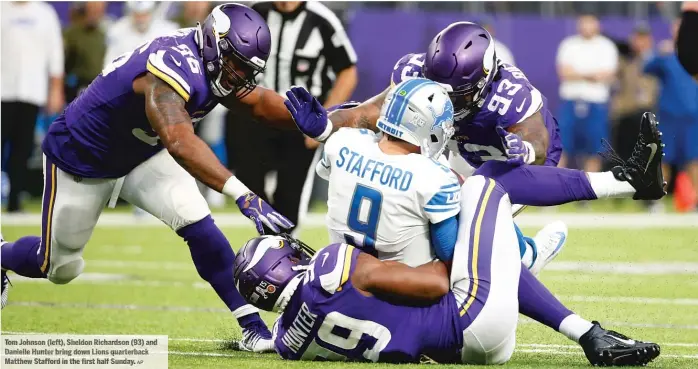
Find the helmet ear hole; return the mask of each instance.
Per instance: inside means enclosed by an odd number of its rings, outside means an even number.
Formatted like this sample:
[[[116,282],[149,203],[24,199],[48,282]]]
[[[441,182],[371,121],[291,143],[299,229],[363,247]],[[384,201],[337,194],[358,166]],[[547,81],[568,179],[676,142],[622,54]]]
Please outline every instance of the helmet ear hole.
[[[438,143],[438,138],[435,134],[431,134],[431,142],[434,143]]]

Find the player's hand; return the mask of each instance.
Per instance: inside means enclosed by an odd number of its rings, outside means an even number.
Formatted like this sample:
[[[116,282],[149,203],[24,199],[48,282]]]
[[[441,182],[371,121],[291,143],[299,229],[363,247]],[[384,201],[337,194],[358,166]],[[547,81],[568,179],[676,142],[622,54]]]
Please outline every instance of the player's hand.
[[[496,130],[502,141],[503,146],[505,149],[505,153],[508,159],[506,161],[509,165],[518,166],[525,164],[529,164],[535,160],[535,157],[533,157],[531,147],[519,135],[507,131],[500,126],[496,126]]]
[[[332,127],[329,123],[328,114],[326,110],[319,101],[308,92],[305,88],[295,86],[285,93],[288,98],[284,103],[291,114],[298,129],[307,136],[321,142],[327,139],[331,133]]]
[[[260,235],[265,235],[265,227],[277,234],[281,232],[281,229],[289,229],[294,227],[294,224],[275,210],[267,203],[258,196],[252,192],[248,192],[248,193],[238,198],[236,202],[242,214],[252,220],[255,224],[257,230]]]

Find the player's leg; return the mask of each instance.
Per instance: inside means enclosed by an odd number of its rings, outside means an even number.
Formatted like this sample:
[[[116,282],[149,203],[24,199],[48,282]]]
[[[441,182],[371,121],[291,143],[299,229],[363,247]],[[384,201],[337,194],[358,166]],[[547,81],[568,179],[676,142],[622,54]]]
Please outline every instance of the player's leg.
[[[590,363],[594,365],[644,365],[659,356],[659,345],[633,340],[617,332],[604,329],[596,322],[591,322],[577,315],[566,307],[527,269],[521,268],[518,288],[519,312],[561,333],[581,345]]]
[[[459,312],[464,329],[464,344],[461,359],[464,363],[479,364],[501,364],[509,360],[515,348],[515,335],[518,318],[518,281],[521,267],[516,232],[513,225],[511,204],[504,190],[494,180],[480,176],[473,176],[466,180],[461,189],[461,212],[459,216],[458,240],[455,248],[451,276],[452,290],[460,308]]]
[[[68,283],[82,272],[84,265],[82,252],[92,233],[100,214],[110,197],[114,184],[114,180],[100,179],[83,179],[66,173],[59,169],[48,159],[44,157],[44,173],[45,181],[42,205],[42,236],[25,236],[13,242],[4,243],[0,248],[3,277],[6,271],[10,270],[22,276],[33,278],[47,278],[58,285]]]
[[[698,196],[698,143],[696,142],[698,139],[698,117],[695,117],[688,121],[685,126],[685,132],[683,145],[686,163],[685,169],[691,181],[697,198]]]
[[[280,134],[281,141],[279,149],[285,154],[277,158],[277,185],[273,196],[274,200],[274,207],[277,211],[285,216],[292,222],[297,225],[299,224],[298,213],[299,215],[300,199],[301,195],[315,150],[311,150],[305,147],[305,142],[303,134],[298,131],[288,131]],[[314,166],[312,174],[314,175]]]
[[[162,151],[140,165],[126,176],[121,194],[124,200],[145,210],[165,223],[187,242],[192,259],[200,276],[210,284],[241,325],[245,339],[249,345],[242,348],[259,350],[258,345],[270,340],[271,335],[266,326],[259,316],[258,310],[244,301],[232,282],[233,266],[235,255],[228,241],[214,222],[207,204],[197,187],[195,179],[178,164],[166,150]],[[274,348],[270,343],[265,349]]]
[[[487,161],[474,173],[495,179],[505,189],[513,203],[538,206],[552,206],[574,201],[591,200],[608,197],[631,197],[637,200],[658,199],[664,195],[664,182],[661,170],[663,146],[655,117],[650,113],[645,113],[641,122],[641,129],[632,154],[629,159],[608,172],[588,173],[582,171],[551,167],[526,165],[515,167],[510,166],[503,162]]]
[[[563,100],[561,103],[560,110],[558,116],[558,122],[560,134],[562,141],[562,145],[564,150],[559,161],[561,167],[566,167],[569,165],[569,161],[573,159],[577,152],[576,151],[575,139],[577,136],[575,132],[576,123],[577,119],[575,113],[575,101]]]
[[[39,110],[39,107],[33,104],[17,101],[12,103],[14,107],[13,113],[10,117],[10,124],[14,126],[8,133],[12,133],[8,156],[6,169],[10,184],[7,208],[8,212],[17,212],[22,210],[20,196],[22,192],[27,190],[26,178],[30,177],[27,167],[28,161],[34,148],[34,131]]]
[[[223,106],[219,104],[198,124],[197,129],[198,134],[211,148],[220,161],[227,166],[227,154],[224,140],[225,134],[225,116],[228,110]],[[209,206],[215,208],[219,208],[225,206],[225,195],[209,188],[202,188]]]
[[[585,128],[583,131],[585,136],[585,143],[583,153],[585,157],[584,170],[587,172],[597,172],[601,171],[602,165],[602,159],[596,154],[602,151],[602,142],[608,138],[608,105],[604,103],[589,103],[588,106],[589,111],[587,116],[583,123]]]

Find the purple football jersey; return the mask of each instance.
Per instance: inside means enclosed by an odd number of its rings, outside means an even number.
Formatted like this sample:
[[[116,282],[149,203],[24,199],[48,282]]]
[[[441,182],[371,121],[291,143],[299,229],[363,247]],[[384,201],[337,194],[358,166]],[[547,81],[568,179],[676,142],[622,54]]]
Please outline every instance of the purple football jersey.
[[[458,151],[473,167],[478,167],[486,160],[505,160],[504,148],[500,138],[495,129],[497,125],[507,128],[523,121],[539,110],[542,114],[546,128],[548,129],[550,145],[548,149],[545,165],[557,166],[562,150],[562,145],[559,133],[558,123],[549,110],[547,99],[530,83],[526,77],[517,67],[507,64],[500,63],[497,70],[498,75],[492,84],[488,94],[482,107],[474,116],[467,118],[456,116],[455,121],[456,134],[449,147],[453,151]],[[391,84],[395,85],[407,78],[418,77],[423,77],[425,54],[407,54],[397,62],[391,76]]]
[[[311,264],[285,310],[275,325],[275,349],[283,358],[293,360],[338,360],[394,362],[418,362],[421,353],[428,353],[439,358],[457,356],[463,345],[463,327],[459,316],[457,303],[452,293],[447,294],[436,304],[423,307],[397,305],[372,297],[366,296],[353,287],[350,277],[354,271],[359,250],[346,244],[333,244],[321,250],[313,257]]]
[[[209,89],[193,28],[185,28],[172,35],[157,38],[140,46],[132,52],[121,55],[106,67],[102,72],[64,111],[50,126],[42,146],[45,155],[61,169],[71,174],[88,178],[117,178],[125,175],[141,163],[163,149],[163,145],[151,127],[145,112],[145,96],[134,93],[132,85],[134,80],[145,73],[150,72],[170,85],[186,101],[185,108],[195,123],[216,106],[217,100]]]

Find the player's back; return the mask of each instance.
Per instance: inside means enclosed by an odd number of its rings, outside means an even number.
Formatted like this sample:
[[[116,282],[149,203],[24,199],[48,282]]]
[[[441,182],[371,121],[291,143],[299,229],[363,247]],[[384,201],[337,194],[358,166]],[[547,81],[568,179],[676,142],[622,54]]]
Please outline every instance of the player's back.
[[[194,121],[200,119],[218,103],[209,90],[195,38],[195,28],[187,28],[169,36],[156,38],[140,46],[133,51],[120,56],[110,63],[103,71],[65,110],[50,127],[43,144],[44,153],[62,170],[75,175],[91,178],[115,178],[123,176],[163,148],[158,136],[151,127],[145,111],[145,97],[134,92],[133,81],[149,72],[166,83],[186,101],[185,108]]]
[[[416,362],[422,352],[456,352],[462,345],[462,331],[458,318],[458,306],[452,294],[447,294],[437,304],[421,307],[396,305],[362,293],[352,286],[351,276],[356,267],[359,250],[347,244],[333,244],[321,250],[313,257],[308,271],[304,273],[303,279],[283,313],[277,321],[275,328],[275,348],[282,358],[294,360],[338,360],[396,362]]]
[[[369,130],[361,129],[342,128],[327,141],[323,158],[318,165],[318,173],[329,181],[327,222],[332,242],[347,242],[357,246],[383,260],[397,260],[412,266],[417,266],[432,260],[434,255],[430,245],[429,225],[455,215],[459,212],[459,183],[457,178],[447,167],[420,154],[392,155],[384,153],[378,145],[379,136]]]

